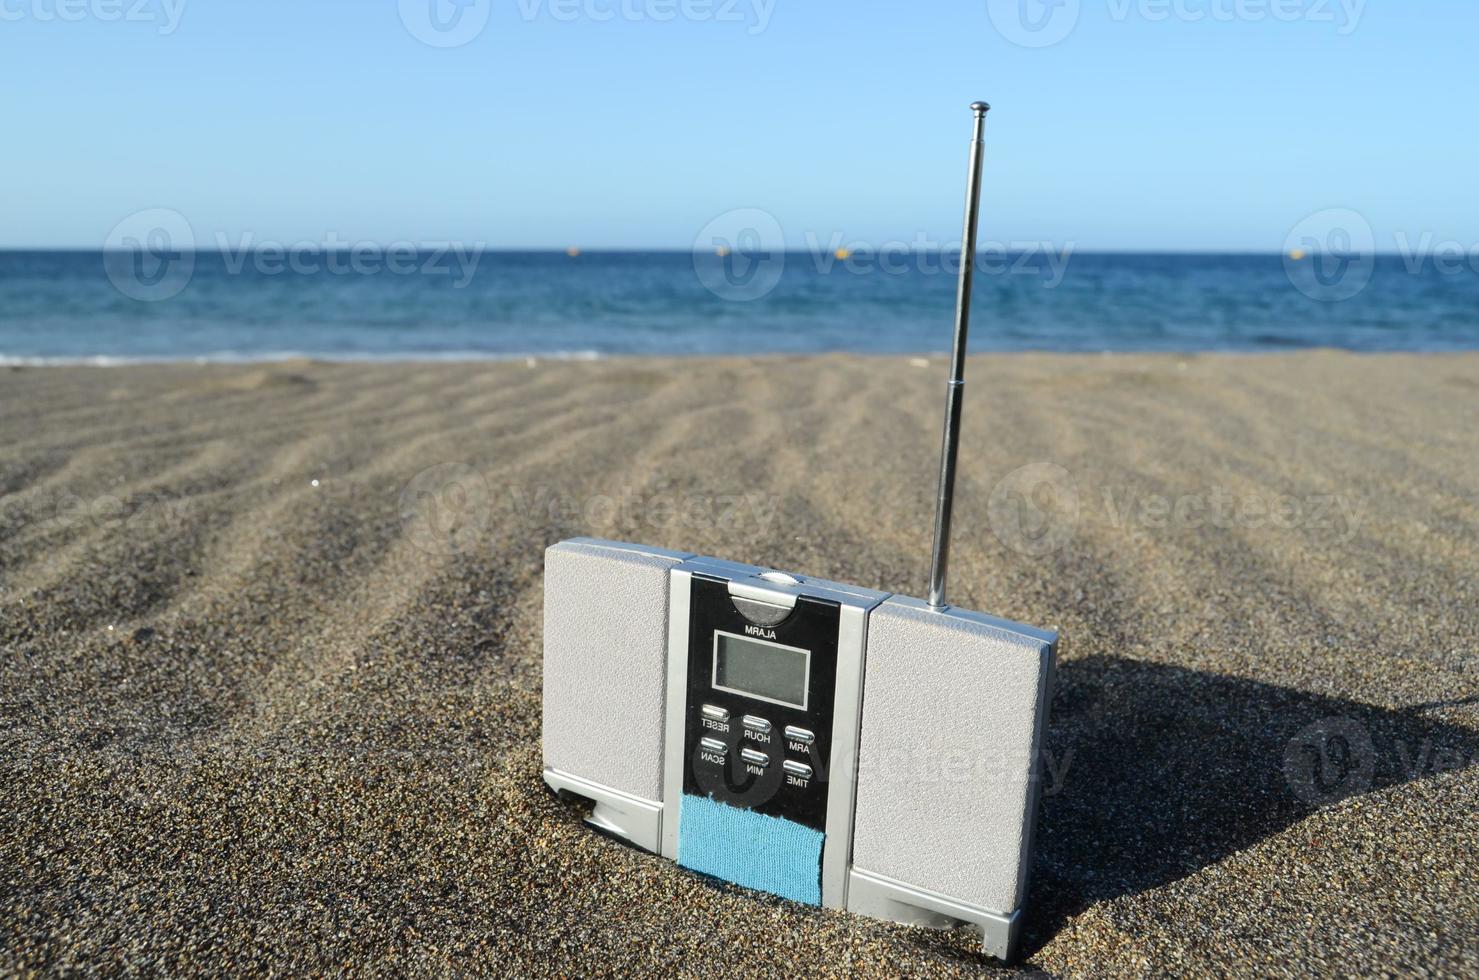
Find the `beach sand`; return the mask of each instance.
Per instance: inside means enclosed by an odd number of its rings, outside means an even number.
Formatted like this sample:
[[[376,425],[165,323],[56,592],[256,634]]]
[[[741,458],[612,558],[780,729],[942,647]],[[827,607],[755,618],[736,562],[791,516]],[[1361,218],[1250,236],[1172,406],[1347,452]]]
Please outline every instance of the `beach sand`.
[[[991,971],[967,933],[933,933],[795,905],[708,881],[591,832],[540,783],[541,561],[545,545],[581,533],[681,548],[917,595],[925,589],[944,372],[941,358],[833,357],[388,365],[287,364],[0,370],[0,969],[323,972],[350,969],[504,974],[919,975]],[[1479,972],[1479,355],[1369,356],[1318,351],[1284,356],[1007,356],[972,359],[950,595],[960,605],[1061,630],[1060,670],[1025,943],[1026,964],[1055,974]]]

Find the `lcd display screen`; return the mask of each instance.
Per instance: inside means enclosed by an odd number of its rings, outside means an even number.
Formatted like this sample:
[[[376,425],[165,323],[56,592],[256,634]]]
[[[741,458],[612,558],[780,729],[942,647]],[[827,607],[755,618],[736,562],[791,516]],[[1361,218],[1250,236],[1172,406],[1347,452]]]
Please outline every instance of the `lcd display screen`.
[[[809,678],[810,652],[803,649],[739,636],[721,631],[715,631],[712,687],[770,702],[806,710]]]

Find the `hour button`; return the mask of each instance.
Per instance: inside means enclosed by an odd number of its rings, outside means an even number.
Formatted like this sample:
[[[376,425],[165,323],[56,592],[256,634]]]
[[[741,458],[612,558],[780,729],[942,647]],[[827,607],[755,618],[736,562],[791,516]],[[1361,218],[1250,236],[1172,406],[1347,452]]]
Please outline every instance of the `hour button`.
[[[742,724],[745,729],[759,733],[767,733],[771,731],[771,722],[764,718],[752,715],[745,715],[742,720]]]

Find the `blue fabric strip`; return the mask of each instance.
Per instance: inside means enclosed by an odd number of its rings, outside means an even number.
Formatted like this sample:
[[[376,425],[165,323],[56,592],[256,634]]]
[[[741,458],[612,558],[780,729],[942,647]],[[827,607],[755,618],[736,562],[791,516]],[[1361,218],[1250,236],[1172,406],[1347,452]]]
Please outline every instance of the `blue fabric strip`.
[[[825,834],[800,824],[721,803],[708,798],[684,794],[679,807],[678,864],[693,870],[748,887],[807,904],[820,905],[821,854]]]

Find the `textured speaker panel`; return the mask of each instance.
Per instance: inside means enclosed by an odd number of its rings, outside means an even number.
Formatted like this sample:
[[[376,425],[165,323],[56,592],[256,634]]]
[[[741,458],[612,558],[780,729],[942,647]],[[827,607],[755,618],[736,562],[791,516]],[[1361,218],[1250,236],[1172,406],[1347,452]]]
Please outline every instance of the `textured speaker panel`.
[[[676,556],[649,554],[597,542],[574,540],[548,547],[545,558],[543,712],[544,765],[650,801],[661,801],[664,728],[669,570],[682,559]]]
[[[1055,637],[1050,633],[959,610],[934,611],[921,601],[892,597],[869,614],[853,857],[855,867],[986,910],[1008,914],[1020,906],[1025,886],[1035,794],[1032,778]]]

